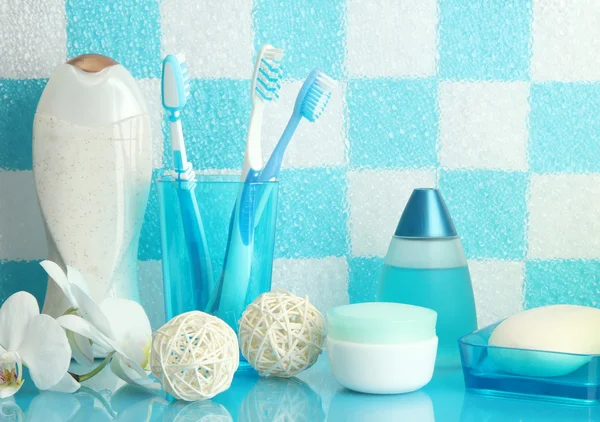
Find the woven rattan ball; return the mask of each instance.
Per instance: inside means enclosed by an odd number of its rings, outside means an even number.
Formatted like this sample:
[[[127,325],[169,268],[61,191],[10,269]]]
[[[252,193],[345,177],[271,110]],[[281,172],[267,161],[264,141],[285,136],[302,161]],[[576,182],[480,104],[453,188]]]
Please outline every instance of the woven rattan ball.
[[[208,399],[228,389],[239,364],[238,342],[235,333],[224,321],[205,313],[197,311],[193,311],[177,316],[154,333],[151,354],[151,364],[152,374],[162,382],[163,389],[177,399],[191,401]]]
[[[313,365],[322,351],[322,347],[326,334],[324,320],[321,314],[309,301],[308,297],[301,298],[283,290],[275,290],[261,295],[252,303],[245,310],[240,321],[239,332],[240,345],[242,354],[253,368],[262,376],[293,377]]]

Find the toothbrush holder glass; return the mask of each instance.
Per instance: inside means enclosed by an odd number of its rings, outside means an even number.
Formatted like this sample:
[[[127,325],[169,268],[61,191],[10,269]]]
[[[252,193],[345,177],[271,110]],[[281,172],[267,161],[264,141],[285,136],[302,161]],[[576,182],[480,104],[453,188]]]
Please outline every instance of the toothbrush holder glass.
[[[195,182],[179,182],[173,172],[164,171],[157,181],[159,198],[165,314],[168,320],[182,313],[197,310],[219,316],[238,333],[238,322],[245,308],[261,294],[270,290],[272,273],[278,194],[278,182],[243,183],[239,181],[239,176],[219,175],[197,175]]]

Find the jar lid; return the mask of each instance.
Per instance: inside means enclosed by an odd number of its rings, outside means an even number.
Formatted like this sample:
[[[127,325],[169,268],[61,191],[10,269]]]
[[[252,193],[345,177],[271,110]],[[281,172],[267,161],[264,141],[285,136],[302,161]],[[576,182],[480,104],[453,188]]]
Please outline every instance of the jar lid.
[[[435,329],[437,314],[434,310],[422,307],[398,303],[378,302],[371,302],[341,306],[328,311],[328,336],[332,339],[342,341],[369,344],[406,344],[430,339],[436,335]]]

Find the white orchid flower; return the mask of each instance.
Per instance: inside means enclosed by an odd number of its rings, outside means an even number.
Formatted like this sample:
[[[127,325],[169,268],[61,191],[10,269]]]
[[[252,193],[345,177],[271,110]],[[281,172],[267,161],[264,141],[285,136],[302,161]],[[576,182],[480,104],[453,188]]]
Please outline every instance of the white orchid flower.
[[[75,392],[80,386],[68,372],[71,359],[71,352],[65,332],[56,320],[49,316],[40,313],[37,301],[29,292],[18,292],[9,297],[4,303],[0,309],[0,398],[12,396],[19,390],[23,383],[22,374],[22,365],[28,366],[30,376],[38,389],[43,390],[51,389],[64,392]]]
[[[62,270],[56,263],[47,260],[40,263],[44,269],[52,278],[64,293],[72,308],[66,312],[74,312],[79,306],[72,292],[71,286],[75,285],[85,292],[89,298],[91,295],[87,282],[81,273],[77,270],[67,265],[67,274],[65,275]],[[94,362],[94,358],[92,345],[88,339],[76,333],[67,330],[67,337],[71,346],[73,358],[81,365],[86,366],[91,366]]]
[[[56,319],[64,329],[73,333],[73,340],[70,345],[78,350],[74,355],[89,363],[89,355],[93,356],[89,340],[108,353],[104,364],[108,364],[109,359],[112,372],[127,383],[135,384],[152,389],[160,389],[160,384],[150,378],[146,372],[149,366],[149,356],[152,337],[152,331],[149,320],[141,305],[134,301],[111,297],[105,298],[98,304],[91,298],[83,274],[68,266],[66,276],[58,265],[50,261],[43,261],[42,265],[46,271],[64,292],[74,310]]]

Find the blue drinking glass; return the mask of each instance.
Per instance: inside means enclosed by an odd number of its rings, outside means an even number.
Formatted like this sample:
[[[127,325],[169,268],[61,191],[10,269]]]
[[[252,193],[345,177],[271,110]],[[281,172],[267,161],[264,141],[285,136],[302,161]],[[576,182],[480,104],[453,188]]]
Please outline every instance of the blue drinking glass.
[[[166,170],[159,178],[157,185],[159,196],[165,312],[168,320],[182,313],[197,310],[213,314],[223,319],[237,332],[237,325],[245,308],[261,294],[271,289],[271,285],[278,193],[278,182],[243,183],[239,181],[239,176],[217,175],[198,175],[195,182],[180,182]],[[247,230],[243,245],[233,229],[235,224],[240,224]],[[227,268],[235,268],[224,276],[225,259],[234,260],[228,263]],[[233,213],[237,205],[245,208],[243,213]],[[248,271],[236,271],[246,266]]]

